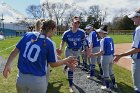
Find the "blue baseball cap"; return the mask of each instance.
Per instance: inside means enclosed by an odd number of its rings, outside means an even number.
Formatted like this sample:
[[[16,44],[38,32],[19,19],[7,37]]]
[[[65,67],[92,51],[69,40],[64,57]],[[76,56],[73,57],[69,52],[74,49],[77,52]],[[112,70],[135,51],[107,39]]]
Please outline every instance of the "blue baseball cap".
[[[90,25],[88,25],[84,28],[87,29],[91,29],[94,28]]]

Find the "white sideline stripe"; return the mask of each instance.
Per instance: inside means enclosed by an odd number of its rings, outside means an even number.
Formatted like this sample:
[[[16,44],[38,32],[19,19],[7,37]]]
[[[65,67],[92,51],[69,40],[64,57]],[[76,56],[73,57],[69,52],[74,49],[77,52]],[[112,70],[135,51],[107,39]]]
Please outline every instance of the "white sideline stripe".
[[[0,53],[9,49],[15,46],[16,44],[13,45],[4,49],[0,51]]]

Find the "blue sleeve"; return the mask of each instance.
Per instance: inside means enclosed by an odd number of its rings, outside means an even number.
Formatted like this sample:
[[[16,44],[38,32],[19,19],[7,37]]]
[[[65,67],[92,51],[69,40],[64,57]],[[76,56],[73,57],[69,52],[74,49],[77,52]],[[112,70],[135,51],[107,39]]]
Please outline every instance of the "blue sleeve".
[[[16,44],[16,48],[18,48],[20,50],[24,42],[24,38],[26,38],[26,36],[28,33],[27,31],[20,41]]]
[[[16,48],[18,48],[20,50],[22,47],[24,41],[24,37],[22,37],[22,39],[16,44]]]
[[[86,36],[86,35],[83,31],[83,37],[85,40]]]
[[[94,45],[95,37],[95,33],[93,33],[92,36],[92,42]]]
[[[49,52],[47,53],[49,53],[47,59],[48,62],[52,62],[53,63],[57,61],[57,58],[56,47],[55,43],[52,43],[49,48]]]
[[[67,36],[65,32],[62,37],[62,40],[66,42],[67,40]]]

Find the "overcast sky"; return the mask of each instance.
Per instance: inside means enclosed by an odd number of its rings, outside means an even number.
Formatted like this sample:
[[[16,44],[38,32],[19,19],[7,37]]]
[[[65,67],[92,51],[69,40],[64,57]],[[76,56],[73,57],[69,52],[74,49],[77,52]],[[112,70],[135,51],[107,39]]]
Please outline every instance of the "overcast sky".
[[[41,0],[0,0],[0,2],[3,2],[9,5],[14,9],[18,10],[20,12],[25,15],[27,15],[26,12],[26,8],[30,5],[39,5],[40,1]]]
[[[54,2],[65,2],[69,4],[72,4],[73,2],[77,4],[76,5],[85,9],[90,6],[93,5],[100,5],[98,6],[102,9],[107,9],[109,16],[108,14],[107,21],[109,21],[115,16],[119,16],[120,14],[120,10],[123,9],[127,9],[128,11],[126,15],[130,13],[134,10],[138,8],[140,8],[140,0],[49,0],[47,1]],[[45,1],[46,0],[40,0],[41,3]]]
[[[132,12],[132,10],[134,10],[140,7],[140,0],[47,0],[50,2],[64,2],[69,4],[76,3],[76,6],[80,7],[84,9],[88,9],[86,8],[92,5],[99,5],[101,9],[107,9],[108,15],[106,22],[107,21],[111,21],[111,19],[115,16],[119,16],[120,14],[120,10],[122,9],[126,9],[129,11],[126,14],[126,15]],[[28,15],[26,13],[25,10],[26,9],[28,5],[33,5],[31,4],[38,5],[40,1],[40,3],[41,3],[45,1],[46,0],[0,0],[0,2],[4,2],[11,6],[13,8],[17,10],[26,16]],[[0,10],[2,9],[3,11],[2,7]],[[7,12],[6,10],[5,12]]]

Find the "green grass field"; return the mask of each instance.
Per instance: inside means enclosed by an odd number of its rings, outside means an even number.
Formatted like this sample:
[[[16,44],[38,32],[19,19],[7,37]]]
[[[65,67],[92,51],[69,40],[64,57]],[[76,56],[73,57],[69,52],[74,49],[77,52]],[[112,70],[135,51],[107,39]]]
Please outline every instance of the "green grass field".
[[[59,68],[53,68],[50,77],[49,84],[48,93],[69,93],[68,88],[68,83],[66,79],[66,75],[64,74],[63,73],[62,67],[57,67]],[[114,69],[117,83],[119,87],[119,88],[122,92],[123,93],[134,93],[133,89],[133,85],[131,77],[131,72],[121,67],[114,65]],[[8,78],[9,79],[4,79],[4,78],[1,73],[0,78],[0,93],[16,93],[16,85],[15,87],[16,80],[16,76],[18,72],[17,69],[16,64],[17,66],[17,58],[14,62],[12,69],[12,71]],[[15,38],[10,38],[3,41],[0,41],[0,51],[4,49],[15,44],[19,41],[21,37],[13,37]],[[113,37],[115,43],[130,43],[132,40],[132,36],[130,35],[111,35],[109,36]],[[5,51],[1,52],[0,52],[0,56],[2,56],[7,59],[8,56],[13,48],[11,48]],[[56,44],[58,48],[61,40],[61,36],[56,36],[52,38],[56,43]]]

